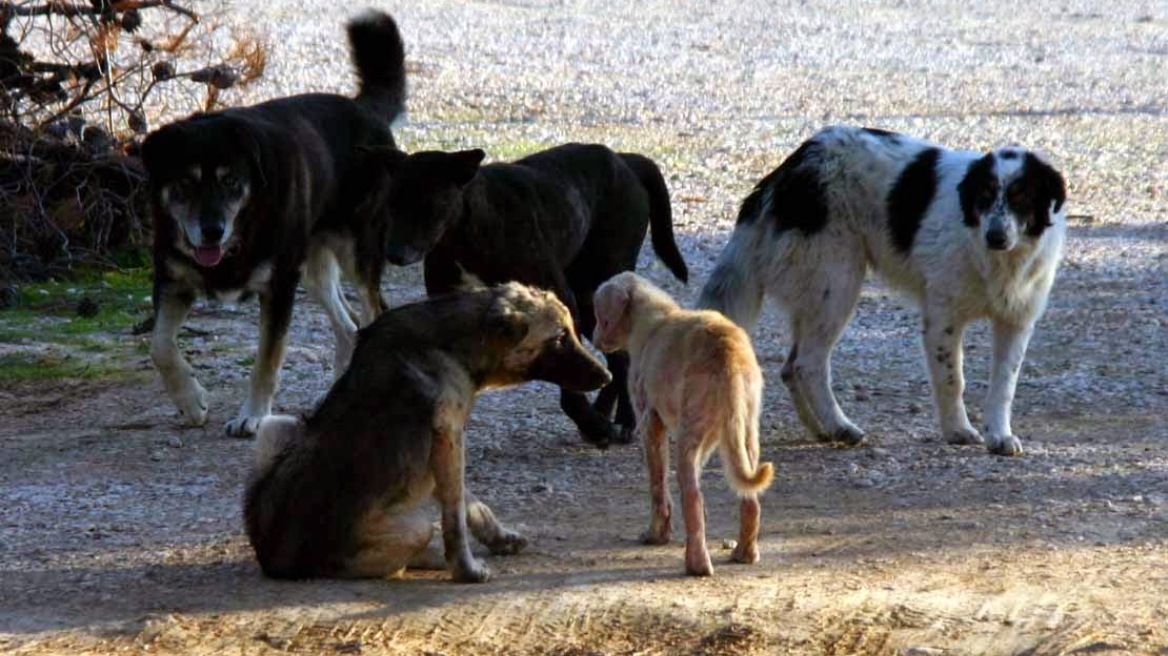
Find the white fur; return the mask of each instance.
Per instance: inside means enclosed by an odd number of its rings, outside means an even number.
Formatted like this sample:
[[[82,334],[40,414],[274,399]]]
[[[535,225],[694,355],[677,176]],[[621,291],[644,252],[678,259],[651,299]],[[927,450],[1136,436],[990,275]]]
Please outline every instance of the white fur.
[[[830,127],[811,138],[819,147],[815,165],[829,212],[825,227],[809,236],[798,229],[780,229],[771,213],[774,199],[764,193],[761,217],[738,224],[698,304],[720,310],[749,330],[757,318],[764,294],[774,297],[789,313],[793,348],[782,374],[802,422],[821,439],[859,443],[864,433],[846,418],[831,392],[830,354],[853,312],[866,271],[871,268],[896,289],[914,299],[923,310],[923,340],[942,432],[949,441],[967,443],[983,441],[968,419],[962,398],[961,340],[964,328],[971,320],[990,318],[994,331],[993,368],[986,405],[987,446],[996,453],[1019,454],[1022,448],[1010,428],[1010,413],[1018,374],[1035,322],[1044,310],[1061,254],[1065,233],[1065,210],[1051,211],[1051,225],[1037,238],[1023,234],[1003,197],[1007,182],[1018,176],[1025,152],[1014,147],[995,151],[999,195],[976,229],[964,224],[958,188],[970,165],[985,154],[940,148],[935,193],[907,254],[896,250],[891,237],[886,198],[904,169],[925,149],[938,146],[908,137],[888,139],[851,127]],[[1007,231],[1007,250],[989,250],[984,233],[994,226]]]

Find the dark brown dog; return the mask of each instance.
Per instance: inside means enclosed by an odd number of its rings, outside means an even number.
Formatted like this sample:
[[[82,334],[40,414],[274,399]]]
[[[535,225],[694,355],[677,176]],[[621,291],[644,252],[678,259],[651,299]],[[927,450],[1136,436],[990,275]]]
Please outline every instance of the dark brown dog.
[[[500,525],[486,506],[470,497],[464,488],[463,427],[479,392],[541,379],[580,392],[597,389],[611,381],[610,373],[579,343],[569,311],[553,294],[514,283],[503,286],[443,296],[391,310],[360,331],[351,364],[310,418],[272,417],[260,424],[256,466],[246,490],[244,509],[247,532],[265,575],[278,578],[379,577],[397,573],[424,554],[433,534],[432,498],[439,502],[446,564],[456,582],[487,581],[490,571],[471,556],[465,528],[494,553],[515,553],[526,544],[523,537]]]

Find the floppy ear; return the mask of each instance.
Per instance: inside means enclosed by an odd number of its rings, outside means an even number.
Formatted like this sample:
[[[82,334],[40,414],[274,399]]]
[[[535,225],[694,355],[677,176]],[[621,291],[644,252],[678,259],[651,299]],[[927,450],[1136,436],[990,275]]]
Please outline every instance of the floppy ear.
[[[254,175],[260,186],[266,186],[267,182],[264,170],[263,150],[257,137],[248,125],[238,120],[230,119],[231,131],[237,139],[238,144],[245,156]]]
[[[986,197],[995,192],[996,180],[994,176],[994,153],[990,153],[970,165],[958,186],[959,201],[962,209],[964,226],[976,228],[979,224],[981,212],[990,204],[985,202]]]
[[[1032,153],[1028,153],[1026,157],[1026,166],[1028,175],[1034,176],[1038,193],[1038,198],[1044,203],[1044,207],[1049,208],[1050,204],[1054,204],[1053,212],[1060,212],[1066,199],[1066,184],[1062,175],[1049,164]]]
[[[513,310],[505,303],[499,300],[495,300],[488,312],[486,320],[486,331],[489,336],[496,339],[509,346],[514,346],[521,342],[529,331],[529,327],[522,314]]]
[[[475,177],[486,153],[480,149],[451,152],[448,156],[449,161],[447,173],[450,180],[460,186],[468,184]]]
[[[165,126],[150,133],[143,142],[140,148],[140,156],[148,174],[155,175],[164,168],[164,159],[168,151],[172,150],[176,127],[170,126]]]
[[[614,283],[605,283],[594,296],[594,305],[598,319],[603,318],[603,321],[598,321],[598,326],[602,323],[608,326],[607,332],[612,336],[619,337],[627,333],[630,328],[630,313],[632,302],[632,291],[629,285]]]

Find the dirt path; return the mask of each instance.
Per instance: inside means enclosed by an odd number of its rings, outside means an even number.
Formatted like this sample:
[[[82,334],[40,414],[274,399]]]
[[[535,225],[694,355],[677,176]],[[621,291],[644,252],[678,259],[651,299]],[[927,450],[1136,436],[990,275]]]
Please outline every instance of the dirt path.
[[[683,290],[645,253],[641,270],[690,303],[723,244],[738,201],[792,147],[826,121],[857,121],[977,148],[1018,139],[1051,151],[1069,176],[1074,219],[1064,267],[1022,373],[1014,421],[1027,455],[1009,460],[937,442],[919,345],[917,313],[871,283],[835,358],[837,393],[850,416],[869,432],[869,446],[845,451],[812,444],[800,430],[778,379],[785,337],[771,309],[754,335],[767,378],[763,457],[777,464],[777,483],[765,496],[761,563],[751,567],[730,565],[720,541],[734,536],[736,506],[715,459],[703,478],[717,576],[703,581],[682,576],[682,544],[645,548],[634,541],[648,519],[648,500],[639,447],[585,448],[557,409],[552,389],[537,385],[482,397],[468,430],[470,482],[475,492],[532,539],[526,554],[488,560],[496,579],[483,586],[455,586],[438,574],[412,573],[400,581],[282,583],[262,579],[242,535],[239,501],[252,445],[220,433],[245,388],[256,331],[255,307],[198,309],[182,339],[214,401],[207,430],[179,427],[136,337],[123,330],[103,336],[125,347],[121,377],[6,382],[0,392],[0,652],[18,654],[606,654],[1168,654],[1168,535],[1168,116],[1162,87],[1168,16],[1156,2],[1068,3],[1054,14],[1008,2],[938,3],[930,10],[895,1],[862,10],[852,3],[828,2],[777,11],[765,2],[627,8],[623,3],[457,3],[428,1],[388,6],[401,18],[414,69],[411,123],[398,130],[407,148],[486,145],[493,157],[508,157],[568,139],[597,140],[650,153],[668,169],[680,241],[695,283]],[[261,95],[303,90],[290,66],[340,87],[346,79],[344,54],[308,46],[335,41],[340,29],[301,13],[300,0],[239,4],[287,30]],[[331,380],[331,335],[320,309],[306,302],[296,314],[278,404],[291,413],[305,408]],[[976,423],[990,352],[984,325],[967,337],[968,399]],[[419,298],[418,271],[392,271],[385,288],[393,304]],[[3,349],[42,350],[43,342],[25,338]]]

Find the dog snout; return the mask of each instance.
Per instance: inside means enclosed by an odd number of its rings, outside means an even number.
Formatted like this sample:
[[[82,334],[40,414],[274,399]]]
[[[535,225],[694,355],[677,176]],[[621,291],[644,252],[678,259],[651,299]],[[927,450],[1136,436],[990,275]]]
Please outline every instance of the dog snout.
[[[1005,250],[1008,245],[1008,236],[1005,230],[990,230],[985,233],[985,239],[987,247],[992,250]]]
[[[546,351],[540,355],[532,365],[528,373],[530,378],[551,382],[567,390],[577,392],[586,392],[601,388],[611,382],[612,376],[606,367],[580,344],[576,344]]]
[[[220,244],[225,232],[224,226],[220,223],[205,223],[201,224],[200,229],[203,245],[211,246]]]

